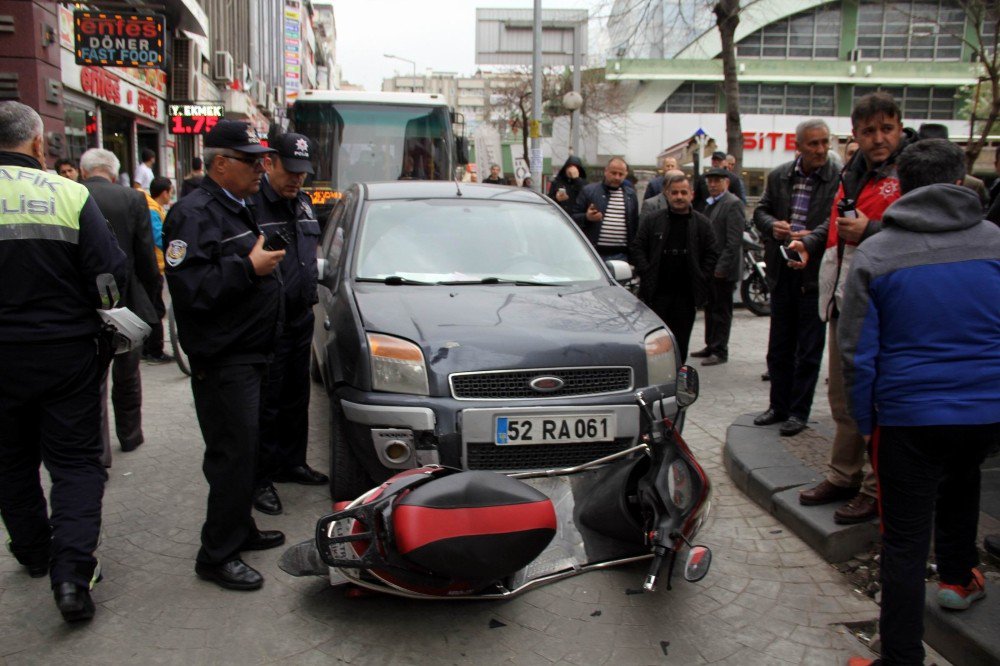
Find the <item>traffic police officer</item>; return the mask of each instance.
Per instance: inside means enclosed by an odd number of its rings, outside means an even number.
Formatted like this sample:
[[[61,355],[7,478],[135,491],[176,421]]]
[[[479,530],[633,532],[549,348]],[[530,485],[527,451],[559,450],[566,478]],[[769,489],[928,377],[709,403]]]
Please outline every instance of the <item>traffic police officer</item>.
[[[206,446],[203,468],[210,489],[195,571],[201,577],[229,589],[249,590],[261,588],[264,578],[240,559],[240,551],[273,548],[285,542],[282,532],[258,530],[251,513],[259,439],[259,407],[263,376],[277,339],[282,316],[280,271],[276,270],[286,252],[265,250],[264,238],[246,199],[259,190],[264,156],[275,151],[261,144],[258,134],[248,123],[222,119],[205,137],[203,153],[208,170],[200,188],[177,202],[168,215],[164,227],[166,275],[178,325],[180,340],[189,357],[192,371],[191,381],[197,416]]]
[[[307,174],[313,174],[310,139],[300,134],[287,133],[278,137],[271,145],[277,150],[265,164],[266,172],[260,190],[253,198],[261,230],[272,240],[280,233],[287,241],[286,254],[280,265],[285,297],[285,318],[283,332],[278,341],[273,361],[268,368],[261,408],[261,447],[254,507],[266,513],[275,514],[281,513],[281,504],[272,482],[281,481],[315,485],[328,483],[327,476],[309,467],[306,461],[308,426],[310,344],[314,320],[312,305],[317,302],[317,247],[320,230],[308,197],[300,191]]]
[[[101,328],[97,276],[110,273],[118,284],[124,284],[126,259],[104,217],[84,186],[44,170],[45,148],[42,119],[34,109],[17,102],[0,103],[0,365],[4,374],[0,386],[0,513],[10,535],[9,549],[32,577],[50,575],[56,603],[67,622],[92,618],[96,610],[88,592],[101,575],[94,553],[99,539],[103,491],[107,475],[101,463],[100,382],[111,356],[110,346],[97,344]],[[38,469],[43,460],[52,480],[49,517]]]

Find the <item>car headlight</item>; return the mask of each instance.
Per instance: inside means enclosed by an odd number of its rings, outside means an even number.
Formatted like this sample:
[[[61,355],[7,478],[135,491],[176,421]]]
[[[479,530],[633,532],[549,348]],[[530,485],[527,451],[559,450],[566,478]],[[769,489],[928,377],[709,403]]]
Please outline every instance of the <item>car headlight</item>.
[[[663,384],[673,384],[676,380],[676,359],[673,341],[669,333],[663,329],[659,329],[647,335],[644,342],[647,362],[647,370],[648,384],[652,385]]]
[[[418,346],[406,340],[382,334],[368,333],[367,340],[371,355],[373,389],[390,392],[423,395],[429,394],[427,374],[422,352]]]

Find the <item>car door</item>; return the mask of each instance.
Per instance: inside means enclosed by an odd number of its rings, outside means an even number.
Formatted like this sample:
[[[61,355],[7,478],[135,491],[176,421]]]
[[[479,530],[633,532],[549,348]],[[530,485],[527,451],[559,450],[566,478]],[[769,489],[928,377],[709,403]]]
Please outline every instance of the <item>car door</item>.
[[[342,280],[346,278],[347,244],[350,225],[354,217],[359,192],[355,186],[345,192],[332,211],[319,248],[320,257],[326,264],[323,276],[319,279],[313,342],[313,350],[323,382],[327,387],[332,387],[331,366],[327,351],[330,347],[330,337],[334,334],[332,326],[335,306],[335,294],[339,289]]]

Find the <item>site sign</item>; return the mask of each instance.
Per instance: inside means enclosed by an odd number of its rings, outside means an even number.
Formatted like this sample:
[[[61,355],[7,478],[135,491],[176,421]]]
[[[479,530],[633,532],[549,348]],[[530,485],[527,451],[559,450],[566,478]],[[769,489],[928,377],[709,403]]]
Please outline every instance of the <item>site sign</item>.
[[[163,68],[165,45],[164,39],[165,19],[163,15],[113,12],[97,12],[78,10],[73,12],[74,49],[75,61],[79,65],[145,68]]]
[[[169,104],[168,109],[168,130],[170,134],[181,135],[207,134],[225,114],[224,106],[220,104]]]

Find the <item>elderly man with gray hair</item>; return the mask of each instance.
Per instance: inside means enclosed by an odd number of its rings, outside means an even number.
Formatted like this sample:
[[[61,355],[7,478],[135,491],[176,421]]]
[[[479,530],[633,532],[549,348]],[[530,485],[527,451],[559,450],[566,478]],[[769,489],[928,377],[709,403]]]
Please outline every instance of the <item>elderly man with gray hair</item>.
[[[160,321],[152,304],[159,287],[159,273],[153,244],[149,210],[143,193],[115,183],[120,166],[119,159],[110,151],[96,148],[85,151],[80,160],[82,183],[88,190],[115,232],[119,245],[126,255],[126,280],[119,285],[121,296],[121,305],[128,308],[148,324],[154,326]],[[115,415],[116,434],[123,452],[132,451],[144,442],[141,421],[142,386],[139,367],[142,349],[138,347],[133,351],[115,356],[111,371],[112,381],[111,400]],[[103,432],[105,466],[110,466],[110,441],[105,410]]]
[[[803,237],[826,220],[838,186],[838,167],[829,159],[830,129],[822,119],[809,119],[799,124],[796,130],[797,158],[774,169],[768,176],[765,191],[753,216],[753,222],[764,238],[768,285],[771,295],[771,321],[767,360],[771,380],[769,408],[753,420],[756,425],[768,425],[781,422],[780,435],[789,436],[801,432],[808,422],[825,344],[825,327],[818,315],[818,261],[812,262],[802,271],[791,269],[779,251],[792,240]]]
[[[67,622],[91,619],[96,609],[89,590],[100,577],[100,566],[95,554],[100,532],[103,491],[107,475],[100,462],[100,382],[112,349],[100,332],[98,277],[109,274],[121,285],[124,275],[125,257],[92,197],[82,184],[47,172],[43,121],[34,109],[18,102],[0,103],[0,199],[0,361],[4,376],[0,384],[0,514],[9,534],[8,549],[31,577],[50,577],[56,605]],[[38,472],[43,461],[51,478],[48,507]],[[22,603],[31,605],[30,595]]]

